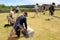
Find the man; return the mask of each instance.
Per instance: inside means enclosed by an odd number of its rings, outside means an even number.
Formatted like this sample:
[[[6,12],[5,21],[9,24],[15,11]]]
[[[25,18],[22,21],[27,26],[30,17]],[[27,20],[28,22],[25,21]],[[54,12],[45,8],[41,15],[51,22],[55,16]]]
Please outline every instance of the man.
[[[16,11],[15,7],[14,9],[12,9],[7,17],[8,21],[9,26],[10,25],[13,25],[14,21],[15,21],[14,16],[14,15]]]
[[[53,4],[49,7],[49,13],[50,11],[49,15],[50,17],[46,20],[50,21],[50,18],[51,20],[53,15],[54,17],[54,13],[55,9],[54,10],[55,3],[51,3]]]
[[[39,8],[37,3],[35,6],[35,13],[34,17],[37,16],[38,16],[38,12]]]
[[[27,15],[27,12],[25,12],[23,16],[19,16],[16,20],[15,25],[14,23],[14,27],[17,37],[20,37],[20,33],[21,31],[19,30],[27,29],[27,23],[26,19]]]
[[[54,10],[55,3],[52,3],[52,4],[49,8],[50,15],[53,16],[54,14],[55,8]]]

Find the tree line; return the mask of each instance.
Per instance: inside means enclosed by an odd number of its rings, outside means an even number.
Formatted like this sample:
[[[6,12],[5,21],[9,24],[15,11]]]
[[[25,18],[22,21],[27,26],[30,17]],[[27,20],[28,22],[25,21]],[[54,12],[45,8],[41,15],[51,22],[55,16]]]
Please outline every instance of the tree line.
[[[34,8],[34,5],[24,5],[18,6],[20,5],[14,6],[10,5],[12,6],[7,6],[3,4],[0,4],[0,10],[10,10],[8,9],[17,7],[22,8]]]

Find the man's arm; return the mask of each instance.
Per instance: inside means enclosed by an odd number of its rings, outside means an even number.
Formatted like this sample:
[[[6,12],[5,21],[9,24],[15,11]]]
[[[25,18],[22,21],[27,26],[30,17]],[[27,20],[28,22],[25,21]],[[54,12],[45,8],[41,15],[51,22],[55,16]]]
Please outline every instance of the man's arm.
[[[27,21],[25,17],[24,22],[25,27],[27,30]]]

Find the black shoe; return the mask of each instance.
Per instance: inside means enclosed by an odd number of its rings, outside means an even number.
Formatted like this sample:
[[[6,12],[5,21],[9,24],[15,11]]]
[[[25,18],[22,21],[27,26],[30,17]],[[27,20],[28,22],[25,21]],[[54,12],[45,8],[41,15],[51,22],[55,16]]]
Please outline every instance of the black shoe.
[[[5,23],[4,27],[7,27],[12,25],[6,24]]]

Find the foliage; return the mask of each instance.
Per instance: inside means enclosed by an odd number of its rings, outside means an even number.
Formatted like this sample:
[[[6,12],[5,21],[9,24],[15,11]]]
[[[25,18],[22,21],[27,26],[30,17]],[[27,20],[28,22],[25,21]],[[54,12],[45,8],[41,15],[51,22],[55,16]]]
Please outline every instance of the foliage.
[[[20,8],[33,8],[35,6],[33,5],[26,5],[18,6],[20,5],[14,6],[10,5],[12,6],[7,6],[3,4],[0,4],[0,10],[7,10],[11,8],[19,7]]]

